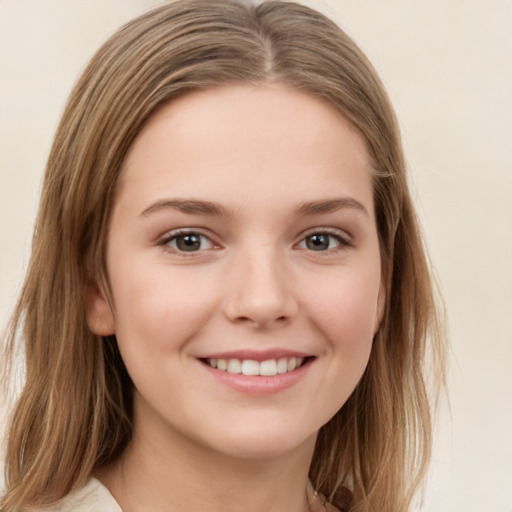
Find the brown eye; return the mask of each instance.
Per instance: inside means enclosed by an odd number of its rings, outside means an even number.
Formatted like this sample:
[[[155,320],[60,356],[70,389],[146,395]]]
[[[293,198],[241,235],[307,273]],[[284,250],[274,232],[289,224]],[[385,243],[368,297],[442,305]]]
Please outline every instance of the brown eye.
[[[211,240],[204,235],[196,233],[186,233],[173,236],[166,241],[166,245],[179,252],[194,252],[212,248],[213,244]]]

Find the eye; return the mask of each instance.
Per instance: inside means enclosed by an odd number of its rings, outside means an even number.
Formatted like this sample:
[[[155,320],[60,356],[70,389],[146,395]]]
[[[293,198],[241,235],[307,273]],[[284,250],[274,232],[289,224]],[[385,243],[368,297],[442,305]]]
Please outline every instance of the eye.
[[[340,235],[327,232],[316,232],[308,235],[298,244],[299,248],[318,252],[331,250],[333,249],[345,247],[351,244]]]
[[[210,249],[214,247],[213,242],[206,236],[202,234],[193,232],[186,232],[172,235],[163,240],[162,244],[178,252],[195,252]]]

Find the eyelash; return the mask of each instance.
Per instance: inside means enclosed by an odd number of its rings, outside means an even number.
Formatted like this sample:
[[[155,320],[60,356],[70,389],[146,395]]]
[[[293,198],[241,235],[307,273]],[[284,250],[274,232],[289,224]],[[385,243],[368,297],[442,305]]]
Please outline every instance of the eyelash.
[[[182,229],[173,231],[164,235],[156,244],[171,252],[191,257],[201,252],[214,248],[220,248],[210,237],[199,230],[190,229]],[[329,228],[316,228],[305,233],[300,240],[299,244],[305,244],[308,238],[317,235],[326,235],[330,238],[336,240],[338,245],[322,250],[316,251],[307,247],[301,247],[300,250],[309,250],[310,252],[327,253],[342,251],[354,245],[347,235],[342,235],[339,229]],[[211,247],[191,251],[181,250],[177,247],[171,247],[170,244],[181,237],[196,236],[202,239],[207,239],[211,245]]]
[[[200,252],[213,248],[218,247],[218,246],[212,239],[212,238],[199,230],[189,229],[183,229],[181,230],[176,230],[166,234],[158,241],[157,245],[162,246],[164,249],[174,253],[176,253],[188,256],[193,256]],[[174,241],[187,236],[196,236],[202,239],[207,239],[212,247],[208,247],[207,249],[201,249],[194,251],[189,251],[181,250],[177,247],[172,247],[170,244]]]
[[[346,250],[354,245],[347,234],[337,229],[333,228],[314,228],[303,235],[299,243],[306,243],[307,238],[317,235],[325,235],[336,240],[338,244],[337,246],[331,248],[331,247],[325,250],[317,251],[310,249],[311,252],[325,253],[332,254],[330,253]],[[305,250],[308,250],[306,246]]]

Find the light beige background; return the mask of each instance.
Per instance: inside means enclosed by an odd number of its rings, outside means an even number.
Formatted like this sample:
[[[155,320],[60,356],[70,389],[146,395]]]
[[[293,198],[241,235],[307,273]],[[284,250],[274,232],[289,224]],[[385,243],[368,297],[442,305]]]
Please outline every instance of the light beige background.
[[[420,209],[425,220],[425,228],[448,308],[452,343],[450,382],[452,420],[444,406],[439,424],[433,465],[422,512],[512,512],[512,41],[512,0],[321,0],[308,2],[336,18],[369,55],[387,86],[398,113]],[[0,0],[0,327],[4,327],[19,287],[27,261],[42,172],[53,133],[66,97],[76,77],[98,45],[123,22],[157,4],[157,0]]]

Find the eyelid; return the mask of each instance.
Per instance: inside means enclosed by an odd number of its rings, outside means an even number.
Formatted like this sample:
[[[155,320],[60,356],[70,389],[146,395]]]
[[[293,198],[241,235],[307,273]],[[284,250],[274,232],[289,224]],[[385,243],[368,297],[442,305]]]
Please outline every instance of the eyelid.
[[[319,253],[322,252],[326,253],[331,251],[342,250],[348,247],[353,247],[354,243],[352,237],[345,231],[337,228],[327,227],[315,227],[308,230],[301,234],[301,237],[295,245],[297,245],[305,241],[306,237],[318,234],[326,234],[335,238],[340,241],[340,245],[331,249],[327,249],[326,251],[318,251]]]
[[[221,244],[216,241],[214,236],[207,230],[201,228],[189,227],[184,228],[179,228],[167,231],[156,240],[155,245],[162,246],[170,251],[188,256],[192,256],[199,253],[209,250],[222,248]],[[333,251],[345,249],[354,245],[352,238],[346,231],[337,228],[327,227],[315,227],[307,230],[301,234],[299,239],[294,245],[296,246],[301,243],[309,236],[316,234],[326,234],[339,240],[340,245],[333,248],[321,252],[327,253]],[[168,245],[171,240],[180,236],[190,235],[188,234],[194,234],[202,236],[206,238],[212,243],[213,247],[196,251],[187,252],[174,249]]]
[[[156,240],[155,244],[175,253],[189,256],[209,250],[222,248],[221,246],[215,239],[210,232],[201,228],[188,227],[186,228],[178,228],[166,232]],[[168,245],[170,241],[180,236],[192,235],[191,234],[199,235],[208,239],[211,243],[213,247],[206,249],[202,249],[198,251],[191,251],[189,254],[185,251],[180,251],[173,248]]]

